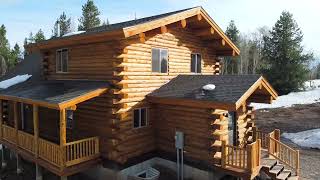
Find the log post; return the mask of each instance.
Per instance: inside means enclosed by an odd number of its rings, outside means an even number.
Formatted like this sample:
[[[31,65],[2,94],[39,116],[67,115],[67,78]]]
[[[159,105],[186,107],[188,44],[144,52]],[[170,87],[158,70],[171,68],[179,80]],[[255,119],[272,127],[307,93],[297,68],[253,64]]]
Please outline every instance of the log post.
[[[300,155],[299,150],[296,150],[296,154],[297,152],[296,157],[296,175],[299,176],[300,176]]]
[[[280,142],[280,130],[279,129],[275,129],[274,133],[275,131],[275,136],[274,134],[275,137],[274,138],[278,141]],[[280,151],[280,147],[278,143],[275,143],[275,148],[274,146],[275,150],[275,152],[277,155]]]
[[[258,162],[257,166],[260,166],[261,164],[261,139],[258,139],[257,142],[258,150],[257,148],[258,153],[257,151],[258,155],[258,156],[257,159],[258,157]]]
[[[226,141],[224,140],[222,140],[221,147],[221,165],[222,167],[226,167],[226,161],[225,163],[226,157]]]
[[[15,136],[16,140],[15,138],[16,143],[15,141],[16,146],[18,146],[18,105],[16,101],[13,102],[14,110],[14,125],[16,137]]]
[[[35,153],[35,157],[38,158],[39,151],[38,150],[39,146],[38,148],[39,136],[39,120],[38,105],[33,105],[33,116],[34,132],[34,137]]]
[[[60,153],[61,157],[60,162],[61,169],[63,169],[64,168],[66,163],[65,162],[66,158],[65,157],[65,153],[66,137],[66,111],[65,109],[61,109],[60,112],[60,124],[59,122],[60,126],[60,149],[61,155]]]
[[[247,162],[247,167],[250,172],[252,172],[253,168],[252,166],[253,164],[253,158],[252,154],[253,150],[253,146],[252,144],[248,144],[246,148],[247,148],[247,157],[248,155]]]

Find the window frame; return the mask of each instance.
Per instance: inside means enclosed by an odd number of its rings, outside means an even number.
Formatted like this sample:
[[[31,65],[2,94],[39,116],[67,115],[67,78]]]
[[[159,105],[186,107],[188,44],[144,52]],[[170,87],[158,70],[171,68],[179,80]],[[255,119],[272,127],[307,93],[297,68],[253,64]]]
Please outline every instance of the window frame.
[[[142,108],[137,108],[133,109],[133,129],[139,129],[147,127],[149,123],[148,124],[149,120],[149,108],[147,107],[140,107]],[[134,120],[135,122],[134,112],[137,110],[139,110],[139,124],[136,128],[135,125]],[[141,116],[142,118],[141,113],[142,109],[146,109],[145,110],[146,115],[145,113],[146,121],[145,119],[145,124],[143,127],[141,124],[142,121],[140,120],[142,119]]]
[[[165,48],[157,47],[152,47],[151,50],[151,72],[157,74],[168,74],[169,72],[169,49]],[[155,49],[159,50],[159,71],[154,72],[152,66],[153,58],[152,60],[153,56],[153,50]],[[165,72],[161,72],[162,67],[161,62],[161,56],[162,58],[161,53],[163,51],[167,51],[167,63],[166,65],[167,69],[166,67],[167,71]]]
[[[190,66],[190,72],[196,74],[202,74],[202,54],[200,53],[191,53]],[[193,54],[196,58],[195,61],[195,72],[192,72],[192,58]],[[200,72],[198,72],[198,54],[200,57]]]
[[[69,49],[67,48],[60,48],[62,49],[57,49],[56,52],[56,73],[68,73],[68,69],[69,53]],[[63,67],[61,66],[63,66],[62,59],[62,53],[65,49],[67,53],[66,63],[67,67],[66,66],[66,71],[63,71]],[[57,63],[59,59],[58,58],[58,54],[60,51],[60,64],[61,68],[59,71],[58,67],[58,63]]]
[[[66,109],[65,113],[66,119],[66,129],[73,130],[74,126],[74,111],[72,110]],[[69,112],[73,113],[72,114],[72,118],[70,123],[68,116],[69,118],[68,113]]]

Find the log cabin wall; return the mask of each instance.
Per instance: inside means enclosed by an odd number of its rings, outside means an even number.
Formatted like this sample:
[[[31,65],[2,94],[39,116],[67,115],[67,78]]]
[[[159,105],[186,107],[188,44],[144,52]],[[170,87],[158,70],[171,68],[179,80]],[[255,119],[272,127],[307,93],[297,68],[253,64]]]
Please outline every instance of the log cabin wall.
[[[202,57],[202,74],[219,74],[219,69],[220,65],[218,60],[216,60],[215,52],[213,48],[205,46],[201,39],[193,35],[193,30],[186,28],[174,28],[176,29],[171,29],[166,33],[162,34],[157,32],[150,36],[147,33],[145,42],[141,42],[139,36],[137,36],[127,39],[121,41],[122,46],[126,47],[124,49],[123,61],[116,66],[124,68],[123,70],[115,74],[123,79],[114,83],[118,86],[122,88],[117,91],[123,98],[116,103],[121,105],[123,108],[119,109],[118,114],[123,118],[119,119],[120,125],[120,132],[125,132],[122,136],[122,141],[117,145],[122,160],[125,161],[125,159],[135,157],[153,150],[155,149],[155,141],[153,137],[154,133],[150,124],[149,127],[139,130],[133,130],[133,121],[132,112],[134,108],[148,106],[144,101],[147,94],[158,88],[173,78],[180,74],[195,74],[191,72],[191,53],[200,53]],[[151,54],[152,48],[162,48],[168,50],[168,73],[154,73],[151,69]],[[149,121],[152,125],[152,120]]]
[[[120,55],[122,48],[119,45],[118,41],[108,41],[108,42],[88,44],[84,45],[80,45],[61,47],[47,50],[43,50],[43,72],[46,79],[75,79],[98,80],[113,80],[113,63],[117,56]],[[68,72],[61,72],[63,73],[56,72],[56,51],[59,49],[64,49],[68,49]]]
[[[242,107],[238,109],[236,113],[237,115],[237,121],[236,119],[237,125],[237,145],[241,146],[241,147],[245,146],[248,142],[252,142],[252,136],[251,131],[252,133],[252,128],[254,125],[254,118],[253,109],[252,107],[247,105],[243,105]]]

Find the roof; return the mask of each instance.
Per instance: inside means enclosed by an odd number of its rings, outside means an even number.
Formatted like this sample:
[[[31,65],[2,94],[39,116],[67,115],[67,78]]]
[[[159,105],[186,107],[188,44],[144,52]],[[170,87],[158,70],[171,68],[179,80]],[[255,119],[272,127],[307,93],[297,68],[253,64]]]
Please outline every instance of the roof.
[[[224,33],[222,30],[214,21],[202,7],[195,7],[167,13],[162,14],[129,21],[96,27],[88,30],[86,32],[70,36],[49,39],[38,43],[26,45],[26,49],[41,49],[50,48],[56,46],[63,46],[80,43],[80,44],[86,41],[95,42],[103,41],[107,39],[122,38],[126,38],[150,31],[158,28],[176,23],[186,19],[187,24],[190,18],[199,16],[205,20],[201,22],[207,22],[206,24],[214,30],[216,38],[219,38],[214,40],[224,40],[225,44],[223,49],[229,51],[229,55],[239,55],[240,51]],[[201,28],[207,28],[206,26],[204,27],[201,26]]]
[[[270,95],[274,99],[278,96],[270,85],[262,76],[258,75],[190,75],[179,75],[163,86],[155,91],[148,95],[148,97],[154,100],[161,99],[171,99],[176,101],[183,100],[191,100],[194,102],[208,103],[212,105],[220,105],[222,109],[222,107],[231,107],[235,109],[239,108],[252,94],[263,86],[267,91],[259,91],[258,94],[262,97],[268,96],[270,99]],[[215,84],[215,89],[211,91],[207,90],[203,90],[203,86],[209,84]]]
[[[14,77],[18,75],[29,74],[33,76],[26,81],[22,83],[17,84],[6,89],[0,89],[0,98],[3,99],[11,100],[43,106],[56,109],[59,109],[74,105],[94,97],[98,96],[106,91],[110,86],[108,82],[94,81],[72,80],[51,80],[45,81],[41,79],[41,75],[40,70],[41,59],[39,53],[32,53],[34,54],[27,55],[23,61],[19,63],[16,67],[0,78],[1,81]]]
[[[1,99],[15,100],[21,102],[39,105],[57,109],[65,108],[76,104],[97,96],[105,92],[109,86],[109,84],[105,82],[91,81],[82,81],[60,80],[56,80],[52,81],[46,81],[30,82],[26,81],[25,83],[18,84],[5,89],[0,90],[0,95]],[[77,101],[77,103],[72,103],[73,101]],[[81,98],[81,101],[78,100]]]

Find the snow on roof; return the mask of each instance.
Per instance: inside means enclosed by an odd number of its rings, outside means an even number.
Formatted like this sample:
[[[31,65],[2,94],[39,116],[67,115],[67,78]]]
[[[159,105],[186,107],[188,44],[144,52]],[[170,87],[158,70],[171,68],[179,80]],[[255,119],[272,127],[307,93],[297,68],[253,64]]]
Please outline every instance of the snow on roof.
[[[205,85],[201,88],[204,90],[208,91],[212,91],[217,87],[213,84],[209,84]]]
[[[16,84],[21,83],[29,79],[32,75],[26,74],[22,75],[18,75],[14,77],[0,82],[0,89],[5,89]]]
[[[292,141],[294,143],[300,146],[305,147],[312,148],[316,148],[320,149],[320,129],[312,129],[314,130],[309,130],[296,133],[283,133],[283,137],[288,139]]]
[[[320,102],[320,79],[316,79],[318,80],[313,80],[305,82],[305,87],[307,88],[303,91],[299,92],[293,92],[286,95],[278,96],[277,100],[273,101],[272,104],[252,103],[251,104],[254,108],[255,109],[267,109],[283,107],[290,107],[296,104],[310,104],[318,102]]]
[[[76,32],[72,32],[64,34],[63,37],[75,35],[80,34],[85,32],[87,31],[74,31]]]

